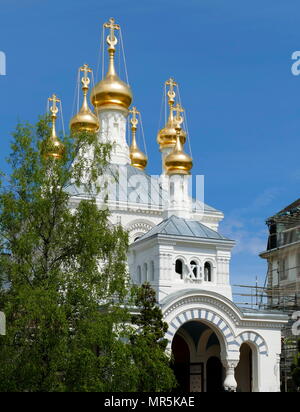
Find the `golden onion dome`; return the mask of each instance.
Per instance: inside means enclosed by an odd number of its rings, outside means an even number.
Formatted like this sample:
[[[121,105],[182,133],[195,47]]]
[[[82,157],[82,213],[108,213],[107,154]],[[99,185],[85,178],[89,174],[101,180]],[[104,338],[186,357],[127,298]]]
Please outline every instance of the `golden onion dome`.
[[[72,132],[80,132],[84,131],[89,132],[97,132],[99,129],[99,121],[97,117],[91,110],[88,105],[87,98],[88,89],[89,89],[90,80],[87,75],[92,70],[86,64],[79,69],[85,73],[81,80],[82,84],[83,98],[83,103],[81,108],[77,114],[71,119],[70,124],[70,128]]]
[[[63,157],[65,149],[63,143],[56,137],[51,136],[44,142],[43,146],[42,151],[44,157],[47,158],[51,157],[56,159],[60,159]]]
[[[170,116],[167,123],[164,128],[160,130],[157,136],[157,142],[160,146],[160,149],[174,147],[176,143],[177,138],[176,125],[173,119],[171,118],[174,117],[170,115]],[[186,135],[185,131],[181,128],[180,135],[180,140],[183,145],[186,141]]]
[[[173,107],[174,105],[176,95],[174,90],[174,86],[177,86],[177,83],[171,78],[165,82],[165,86],[169,86],[169,89],[167,93],[168,97],[168,102],[170,111],[169,116],[167,123],[164,128],[160,130],[157,136],[157,142],[160,146],[160,149],[167,148],[171,148],[175,146],[177,137],[176,126],[176,122],[173,113],[176,108]],[[186,138],[186,134],[184,130],[180,129],[180,142],[184,145]]]
[[[190,170],[192,169],[193,164],[192,159],[189,155],[184,152],[182,144],[180,138],[180,127],[177,127],[177,131],[176,144],[173,150],[170,154],[166,156],[164,164],[165,164],[166,174],[170,176],[175,174],[186,175],[190,174]]]
[[[129,111],[132,115],[131,122],[132,126],[131,131],[132,129],[132,142],[130,148],[130,153],[131,165],[141,170],[144,170],[147,165],[148,161],[147,157],[139,148],[136,141],[136,133],[138,121],[136,115],[140,113],[136,110],[136,107],[133,107],[133,109]]]
[[[148,162],[148,158],[147,157],[138,147],[135,140],[133,138],[130,148],[130,153],[131,165],[141,170],[144,170],[146,167]]]
[[[46,158],[51,157],[55,159],[60,159],[63,157],[65,150],[64,144],[58,139],[56,132],[56,121],[58,109],[56,103],[61,102],[54,93],[49,100],[53,102],[51,109],[50,107],[52,123],[52,128],[50,136],[47,139],[42,145],[42,155]]]
[[[114,30],[119,30],[120,26],[114,23],[114,19],[112,17],[109,22],[104,24],[105,27],[110,29],[110,33],[107,37],[109,60],[109,65],[107,74],[102,80],[95,85],[91,92],[91,101],[94,106],[99,109],[119,109],[127,112],[132,100],[132,92],[130,86],[120,79],[116,72],[114,63],[115,47],[117,43],[117,39],[114,34]]]

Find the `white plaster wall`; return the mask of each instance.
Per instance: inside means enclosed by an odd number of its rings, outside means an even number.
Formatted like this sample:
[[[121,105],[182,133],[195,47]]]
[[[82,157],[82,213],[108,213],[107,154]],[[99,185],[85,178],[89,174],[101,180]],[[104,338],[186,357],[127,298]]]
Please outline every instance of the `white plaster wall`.
[[[137,281],[136,274],[137,266],[143,267],[144,263],[155,262],[155,275],[154,280],[150,282],[153,287],[156,291],[159,302],[169,294],[186,289],[204,290],[216,292],[232,300],[232,291],[229,276],[229,268],[230,252],[226,249],[222,251],[214,245],[206,245],[184,244],[170,240],[165,243],[159,243],[156,238],[146,241],[141,244],[132,245],[131,250],[135,250],[135,261],[128,266],[133,279]],[[181,259],[184,263],[184,271],[186,275],[190,270],[189,263],[194,260],[202,271],[202,280],[181,279],[179,274],[176,273],[175,268],[176,259]],[[210,262],[212,269],[212,282],[205,281],[204,276],[204,266],[205,262]],[[222,259],[222,265],[220,265],[220,255]],[[146,281],[143,277],[142,281]]]
[[[111,159],[112,163],[116,163],[121,165],[130,164],[129,152],[129,148],[126,139],[126,130],[127,114],[119,110],[111,110],[113,109],[105,110],[101,109],[98,113],[100,123],[100,127],[98,137],[101,142],[106,143],[110,143],[114,145],[111,155]]]

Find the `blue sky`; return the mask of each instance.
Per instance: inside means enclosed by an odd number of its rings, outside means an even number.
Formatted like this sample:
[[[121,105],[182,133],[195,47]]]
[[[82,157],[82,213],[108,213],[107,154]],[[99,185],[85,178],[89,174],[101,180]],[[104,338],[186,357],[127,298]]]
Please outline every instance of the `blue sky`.
[[[299,197],[300,171],[299,157],[300,109],[300,76],[292,76],[291,69],[293,52],[300,49],[299,19],[300,5],[299,0],[184,0],[133,0],[129,1],[119,0],[0,0],[0,50],[7,55],[7,76],[0,76],[0,116],[1,138],[0,168],[5,168],[5,159],[9,152],[10,134],[18,121],[35,122],[38,115],[44,113],[48,96],[55,92],[62,98],[66,126],[72,114],[76,82],[77,68],[86,62],[95,68],[98,63],[102,23],[112,16],[122,25],[129,79],[134,93],[134,103],[142,113],[149,158],[148,173],[160,173],[160,155],[156,141],[160,112],[163,82],[172,75],[179,82],[183,106],[186,110],[194,161],[193,174],[205,174],[205,201],[226,214],[220,230],[237,241],[232,261],[232,283],[254,283],[255,275],[264,281],[266,266],[257,254],[265,248],[267,234],[264,220]]]

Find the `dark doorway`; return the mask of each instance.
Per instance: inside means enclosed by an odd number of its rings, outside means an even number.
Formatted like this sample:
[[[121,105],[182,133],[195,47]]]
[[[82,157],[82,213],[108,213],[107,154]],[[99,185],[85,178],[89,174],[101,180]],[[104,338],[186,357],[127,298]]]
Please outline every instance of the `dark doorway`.
[[[207,392],[223,392],[223,367],[221,361],[216,357],[211,357],[207,362],[206,368],[207,386]]]
[[[240,360],[238,365],[235,371],[235,376],[237,383],[237,392],[252,392],[253,380],[253,372],[252,368],[253,360],[253,355],[251,347],[247,343],[243,343],[240,349]]]
[[[178,392],[190,392],[190,354],[188,346],[185,341],[180,335],[176,334],[173,340],[172,347],[173,354],[174,358],[173,368],[178,384],[178,386],[175,391]]]

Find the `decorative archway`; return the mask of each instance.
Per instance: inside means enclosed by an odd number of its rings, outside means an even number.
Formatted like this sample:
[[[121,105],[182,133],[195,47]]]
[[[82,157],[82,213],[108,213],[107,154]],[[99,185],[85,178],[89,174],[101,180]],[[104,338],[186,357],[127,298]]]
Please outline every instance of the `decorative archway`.
[[[243,343],[245,343],[249,342],[256,346],[257,349],[259,354],[262,355],[268,356],[268,349],[267,345],[265,341],[260,335],[255,332],[254,332],[248,331],[250,332],[244,332],[237,336],[236,341],[241,347]]]
[[[169,324],[169,328],[166,335],[169,341],[168,348],[171,349],[172,341],[178,329],[185,323],[189,321],[196,320],[202,321],[212,326],[212,328],[215,332],[219,338],[220,342],[223,352],[228,351],[232,351],[237,352],[240,346],[234,337],[234,333],[228,323],[217,314],[211,310],[207,309],[188,309],[175,316]]]
[[[140,237],[146,233],[154,227],[154,225],[151,221],[144,219],[139,219],[132,222],[131,222],[127,225],[125,229],[128,231],[129,235],[129,239],[130,243],[134,243],[135,239]]]

